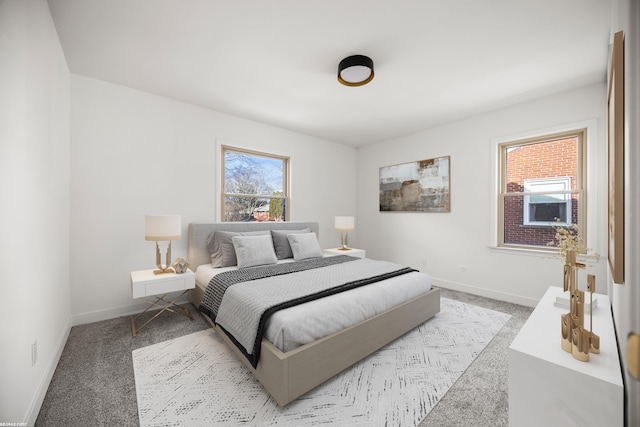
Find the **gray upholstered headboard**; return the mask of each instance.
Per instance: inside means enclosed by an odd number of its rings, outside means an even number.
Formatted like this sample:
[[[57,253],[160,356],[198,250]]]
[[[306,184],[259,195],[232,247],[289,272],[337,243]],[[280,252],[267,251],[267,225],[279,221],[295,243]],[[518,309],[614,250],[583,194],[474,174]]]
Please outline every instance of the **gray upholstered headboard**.
[[[318,235],[319,230],[319,226],[317,222],[220,222],[218,223],[190,223],[188,227],[188,260],[191,270],[195,271],[199,265],[211,263],[211,257],[206,245],[208,237],[213,231],[226,231],[239,232],[269,230],[283,230],[309,228]]]

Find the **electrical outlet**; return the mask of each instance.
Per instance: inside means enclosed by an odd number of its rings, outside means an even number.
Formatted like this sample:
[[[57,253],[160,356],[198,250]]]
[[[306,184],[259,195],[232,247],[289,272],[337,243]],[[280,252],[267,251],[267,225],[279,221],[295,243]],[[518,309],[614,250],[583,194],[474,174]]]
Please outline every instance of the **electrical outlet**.
[[[38,357],[37,350],[37,340],[35,340],[31,346],[32,366],[35,366]]]

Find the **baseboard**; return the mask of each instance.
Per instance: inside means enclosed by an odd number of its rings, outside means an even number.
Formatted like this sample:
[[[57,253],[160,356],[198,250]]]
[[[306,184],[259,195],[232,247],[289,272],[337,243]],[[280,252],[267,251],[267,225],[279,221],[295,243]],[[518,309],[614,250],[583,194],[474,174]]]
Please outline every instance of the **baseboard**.
[[[57,343],[55,351],[49,361],[42,377],[35,396],[34,396],[27,415],[27,425],[32,426],[34,425],[43,403],[49,386],[59,362],[71,330],[72,324],[72,316],[69,316]]]
[[[441,279],[433,278],[432,281],[433,285],[442,288],[454,290],[507,302],[530,307],[534,307],[540,302],[536,299],[514,294],[496,291],[465,284]]]
[[[73,326],[87,324],[116,318],[124,316],[129,316],[143,311],[150,305],[143,301],[131,305],[93,311],[92,312],[78,313],[73,315]],[[185,295],[176,301],[177,304],[189,303],[188,296]]]

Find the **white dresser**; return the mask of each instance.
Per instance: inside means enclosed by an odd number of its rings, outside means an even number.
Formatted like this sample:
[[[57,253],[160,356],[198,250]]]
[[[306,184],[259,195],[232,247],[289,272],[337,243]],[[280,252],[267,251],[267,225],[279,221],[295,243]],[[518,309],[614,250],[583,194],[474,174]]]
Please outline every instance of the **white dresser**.
[[[582,362],[575,359],[561,348],[560,315],[569,311],[554,305],[556,297],[563,294],[562,288],[550,287],[516,337],[509,348],[509,425],[514,427],[539,426],[595,426],[624,426],[624,397],[622,377],[614,331],[609,299],[606,295],[594,294],[598,305],[593,311],[593,332],[600,336],[600,354],[590,354],[590,362]],[[585,316],[585,328],[589,327],[588,312]],[[585,301],[590,296],[586,292]]]

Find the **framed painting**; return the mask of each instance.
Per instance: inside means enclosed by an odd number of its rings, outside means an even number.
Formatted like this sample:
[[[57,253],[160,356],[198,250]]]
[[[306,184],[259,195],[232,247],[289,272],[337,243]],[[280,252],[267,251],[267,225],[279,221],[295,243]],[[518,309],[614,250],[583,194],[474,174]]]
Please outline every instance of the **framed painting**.
[[[381,167],[379,171],[379,203],[380,211],[413,212],[450,212],[450,155],[436,158],[389,166]]]
[[[608,141],[608,260],[614,283],[624,284],[624,37],[621,31],[614,35],[608,86],[608,115],[607,119]]]

